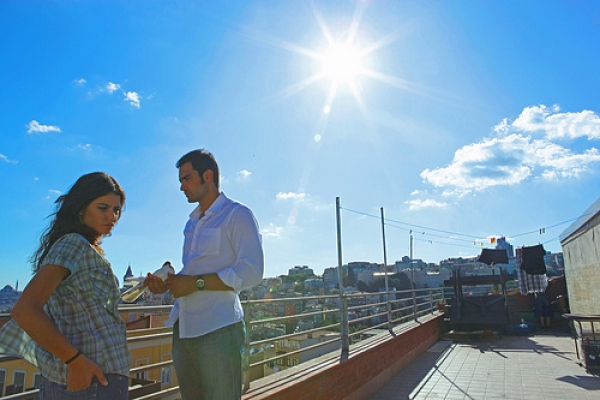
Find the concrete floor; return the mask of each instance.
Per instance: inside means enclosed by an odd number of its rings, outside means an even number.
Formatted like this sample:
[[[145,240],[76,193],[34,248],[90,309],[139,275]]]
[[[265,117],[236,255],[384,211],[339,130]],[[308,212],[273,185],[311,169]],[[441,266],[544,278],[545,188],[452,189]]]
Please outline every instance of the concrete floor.
[[[577,357],[574,339],[567,334],[542,333],[529,336],[504,336],[500,338],[490,338],[467,342],[440,341],[407,367],[374,396],[370,400],[438,399],[455,400],[461,399],[478,400],[498,399],[525,400],[600,399],[600,377],[588,372]]]

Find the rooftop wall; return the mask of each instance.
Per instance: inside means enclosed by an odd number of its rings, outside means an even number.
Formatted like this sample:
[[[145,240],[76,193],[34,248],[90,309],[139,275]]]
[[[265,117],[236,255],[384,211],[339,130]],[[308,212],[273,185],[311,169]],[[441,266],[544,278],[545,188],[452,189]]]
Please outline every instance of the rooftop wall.
[[[251,382],[250,389],[243,396],[243,400],[353,400],[369,398],[387,383],[407,365],[438,341],[443,314],[424,318],[418,323],[413,323],[393,336],[388,333],[379,335],[357,345],[353,350],[351,346],[349,359],[340,363],[338,351],[289,369],[279,374]]]
[[[600,315],[600,216],[596,216],[568,237],[564,238],[561,242],[563,248],[565,267],[565,273],[569,298],[570,310],[572,314]]]

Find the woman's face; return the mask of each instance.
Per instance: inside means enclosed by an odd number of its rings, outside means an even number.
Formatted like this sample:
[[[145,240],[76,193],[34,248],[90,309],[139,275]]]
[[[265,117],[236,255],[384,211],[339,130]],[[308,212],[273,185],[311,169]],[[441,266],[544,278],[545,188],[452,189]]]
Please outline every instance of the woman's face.
[[[83,224],[97,232],[99,236],[109,234],[120,217],[122,205],[120,196],[114,193],[110,193],[110,194],[97,198],[88,205],[80,215]]]

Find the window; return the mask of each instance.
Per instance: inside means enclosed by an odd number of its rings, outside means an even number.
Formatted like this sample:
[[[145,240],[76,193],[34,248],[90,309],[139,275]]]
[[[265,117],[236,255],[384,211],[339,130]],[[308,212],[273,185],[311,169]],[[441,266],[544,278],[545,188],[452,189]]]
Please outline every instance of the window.
[[[161,386],[162,388],[171,386],[173,383],[172,376],[173,378],[173,366],[169,366],[167,367],[163,367],[161,370]],[[162,362],[167,361],[172,359],[172,357],[171,353],[169,353],[161,355],[161,360]]]
[[[135,377],[138,379],[143,380],[148,380],[148,372],[150,371],[143,371],[145,372],[140,372],[136,373]],[[136,360],[136,367],[144,366],[149,364],[149,359],[147,358],[142,358],[144,359],[140,359]]]
[[[21,393],[24,391],[25,377],[26,374],[25,371],[14,371],[13,380],[13,387],[12,392],[13,394],[17,393]]]
[[[34,376],[33,388],[38,389],[40,386],[42,379],[42,377],[40,373],[38,372],[36,372]]]
[[[161,370],[161,385],[162,387],[171,385],[172,383],[172,367],[163,367]]]

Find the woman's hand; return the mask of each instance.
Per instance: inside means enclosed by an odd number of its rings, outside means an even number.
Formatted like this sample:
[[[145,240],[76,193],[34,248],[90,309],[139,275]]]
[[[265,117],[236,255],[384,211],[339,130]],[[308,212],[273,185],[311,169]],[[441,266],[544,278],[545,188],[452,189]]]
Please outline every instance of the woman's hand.
[[[108,382],[98,365],[93,361],[82,354],[68,364],[67,381],[67,391],[79,391],[87,388],[91,385],[94,375],[103,386],[107,386]]]

